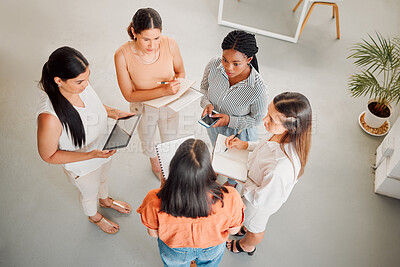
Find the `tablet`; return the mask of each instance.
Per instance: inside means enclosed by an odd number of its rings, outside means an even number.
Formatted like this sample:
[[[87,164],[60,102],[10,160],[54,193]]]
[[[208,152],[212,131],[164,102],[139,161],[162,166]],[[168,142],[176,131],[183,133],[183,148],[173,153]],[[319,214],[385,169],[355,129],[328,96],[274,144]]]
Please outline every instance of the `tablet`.
[[[110,150],[127,147],[131,138],[133,135],[138,125],[141,118],[141,114],[135,114],[127,117],[119,118],[116,122],[104,146],[103,150]]]

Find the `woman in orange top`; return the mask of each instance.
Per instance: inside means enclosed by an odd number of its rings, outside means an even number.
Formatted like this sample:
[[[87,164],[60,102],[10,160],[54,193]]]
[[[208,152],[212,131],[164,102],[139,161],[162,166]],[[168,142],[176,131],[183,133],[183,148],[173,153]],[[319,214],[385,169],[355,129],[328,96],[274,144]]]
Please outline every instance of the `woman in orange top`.
[[[160,189],[155,189],[150,191],[137,211],[141,216],[142,222],[147,228],[149,235],[153,237],[158,237],[158,242],[161,258],[165,266],[189,266],[191,261],[195,260],[198,265],[205,266],[217,266],[221,260],[224,252],[224,245],[229,235],[237,233],[244,219],[244,211],[245,207],[238,192],[232,187],[226,187],[219,185],[216,181],[217,176],[212,168],[208,148],[202,140],[187,139],[178,149],[170,164],[170,172],[164,186]]]
[[[175,78],[185,78],[185,72],[182,58],[177,43],[172,38],[161,35],[162,27],[162,21],[158,12],[151,8],[141,8],[135,13],[130,24],[127,29],[129,35],[132,40],[122,45],[115,53],[115,62],[117,78],[120,89],[124,97],[130,103],[130,108],[136,113],[142,113],[142,117],[138,127],[138,132],[142,145],[144,154],[149,157],[154,174],[159,178],[161,170],[156,156],[154,136],[158,125],[162,143],[177,138],[177,131],[179,124],[179,114],[166,107],[162,107],[159,109],[148,106],[143,106],[141,102],[165,96],[176,94],[180,88],[180,82]]]

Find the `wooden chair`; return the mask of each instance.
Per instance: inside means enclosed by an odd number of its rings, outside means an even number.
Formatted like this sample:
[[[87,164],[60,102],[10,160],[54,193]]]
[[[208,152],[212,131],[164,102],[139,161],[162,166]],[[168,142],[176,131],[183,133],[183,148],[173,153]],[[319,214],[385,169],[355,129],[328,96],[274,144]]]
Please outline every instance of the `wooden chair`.
[[[302,25],[299,36],[299,38],[301,34],[309,17],[310,17],[312,11],[315,5],[319,4],[322,5],[328,5],[333,7],[333,16],[331,17],[336,18],[337,40],[338,39],[340,39],[339,19],[339,12],[338,7],[336,3],[342,1],[340,0],[311,0],[308,2],[312,3],[308,12],[302,24]],[[296,10],[303,1],[304,0],[299,0],[299,1],[296,5],[293,10],[294,13]]]

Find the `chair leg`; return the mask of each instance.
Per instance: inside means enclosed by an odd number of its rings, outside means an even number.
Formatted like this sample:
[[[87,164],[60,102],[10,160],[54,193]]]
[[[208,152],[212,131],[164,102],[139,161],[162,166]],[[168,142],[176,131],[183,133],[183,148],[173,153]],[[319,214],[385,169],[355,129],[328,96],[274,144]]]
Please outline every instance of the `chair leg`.
[[[302,2],[304,0],[299,0],[299,1],[296,5],[292,11],[295,12],[299,6]]]
[[[335,18],[335,8],[336,7],[332,6],[333,13],[332,18]]]
[[[337,35],[337,39],[340,39],[340,35],[339,22],[339,13],[337,4],[334,4],[334,6],[336,13],[335,11],[336,15],[336,21]]]
[[[304,20],[300,31],[299,38],[300,38],[302,32],[308,19],[309,18],[314,7],[316,3],[315,2],[313,3],[312,4]]]

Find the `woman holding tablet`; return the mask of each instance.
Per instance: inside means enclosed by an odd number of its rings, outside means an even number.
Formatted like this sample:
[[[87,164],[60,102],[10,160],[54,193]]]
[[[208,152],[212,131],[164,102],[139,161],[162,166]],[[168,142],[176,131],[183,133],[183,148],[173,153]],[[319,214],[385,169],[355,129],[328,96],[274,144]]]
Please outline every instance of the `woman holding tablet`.
[[[142,222],[147,228],[149,235],[158,238],[158,244],[162,260],[165,266],[189,266],[191,261],[195,260],[198,266],[217,266],[221,260],[224,252],[224,245],[229,235],[237,233],[244,218],[243,214],[244,206],[239,194],[235,189],[219,185],[216,181],[216,175],[211,166],[210,154],[206,144],[202,140],[188,139],[179,146],[170,164],[170,172],[164,186],[160,189],[155,189],[150,191],[137,211],[141,216]]]
[[[217,57],[210,60],[205,69],[201,85],[201,90],[204,95],[201,100],[201,107],[204,108],[202,117],[215,111],[220,113],[211,116],[215,118],[221,118],[207,130],[208,134],[213,145],[215,144],[218,133],[226,136],[235,135],[242,130],[238,137],[242,140],[247,141],[253,141],[257,140],[257,125],[261,123],[262,119],[267,112],[268,94],[267,88],[259,72],[256,56],[258,49],[254,35],[240,30],[234,30],[227,35],[224,39],[221,46],[223,50],[222,57]],[[228,185],[236,185],[235,180],[228,179]]]
[[[119,47],[115,54],[115,63],[118,82],[121,91],[125,99],[130,103],[131,112],[142,113],[142,118],[138,127],[138,132],[144,152],[150,159],[152,170],[155,175],[161,179],[160,166],[156,155],[154,137],[158,125],[161,141],[165,142],[176,138],[179,121],[179,114],[165,107],[159,109],[144,105],[141,102],[164,96],[176,94],[180,88],[180,82],[175,78],[185,78],[185,72],[182,58],[177,43],[171,38],[161,35],[162,27],[162,21],[158,12],[151,8],[142,8],[137,11],[127,29],[128,34],[132,40]]]
[[[107,219],[97,211],[97,199],[102,207],[114,209],[121,213],[128,214],[132,211],[128,203],[114,200],[108,196],[108,173],[111,163],[111,157],[116,151],[101,151],[103,138],[107,131],[107,116],[114,119],[134,114],[107,107],[102,104],[96,93],[89,84],[89,64],[85,57],[78,51],[69,47],[61,47],[53,52],[43,67],[41,79],[39,83],[44,92],[39,104],[37,137],[39,154],[45,162],[53,164],[62,164],[64,171],[72,184],[78,189],[84,214],[103,231],[110,234],[118,233],[119,225]]]
[[[226,139],[227,148],[247,149],[253,151],[250,155],[248,161],[248,177],[244,186],[243,199],[246,206],[244,223],[239,235],[245,235],[241,241],[230,240],[227,243],[227,248],[235,253],[246,252],[250,255],[254,253],[256,246],[262,241],[269,217],[279,209],[287,200],[294,186],[303,173],[308,157],[311,141],[311,133],[312,111],[308,99],[300,93],[286,92],[276,96],[268,108],[268,114],[263,120],[269,135],[260,142],[248,142],[240,140],[231,136]]]

